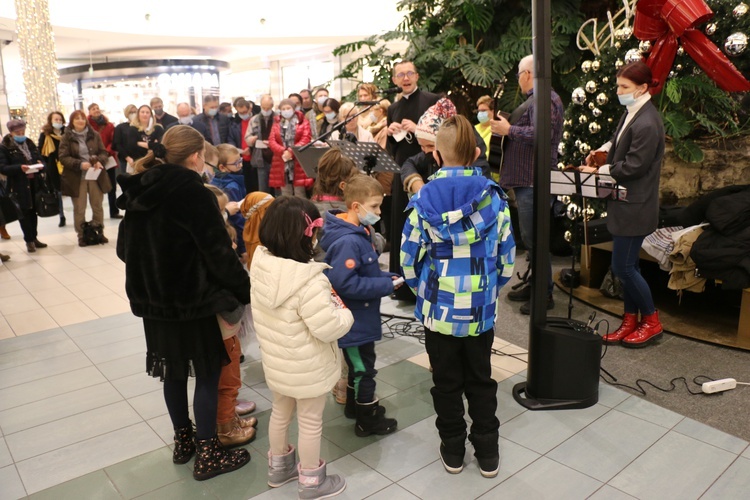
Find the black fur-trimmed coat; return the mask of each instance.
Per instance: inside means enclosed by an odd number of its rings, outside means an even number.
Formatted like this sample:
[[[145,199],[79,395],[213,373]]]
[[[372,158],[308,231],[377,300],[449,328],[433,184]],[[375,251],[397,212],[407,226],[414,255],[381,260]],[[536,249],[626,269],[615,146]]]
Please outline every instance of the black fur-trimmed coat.
[[[169,164],[153,167],[143,173],[117,178],[123,192],[116,205],[126,213],[120,225],[117,246],[118,257],[126,263],[126,289],[133,313],[140,317],[168,320],[187,320],[207,317],[222,311],[229,311],[250,301],[249,278],[234,251],[215,197],[203,184],[198,174],[182,166]]]
[[[31,179],[22,170],[22,165],[31,165],[37,163],[43,163],[42,157],[33,141],[27,138],[25,142],[32,157],[31,161],[27,160],[10,133],[5,135],[0,144],[0,173],[6,175],[9,191],[16,194],[21,209],[28,210],[34,208],[34,203],[31,183]],[[32,174],[35,176],[39,174]]]

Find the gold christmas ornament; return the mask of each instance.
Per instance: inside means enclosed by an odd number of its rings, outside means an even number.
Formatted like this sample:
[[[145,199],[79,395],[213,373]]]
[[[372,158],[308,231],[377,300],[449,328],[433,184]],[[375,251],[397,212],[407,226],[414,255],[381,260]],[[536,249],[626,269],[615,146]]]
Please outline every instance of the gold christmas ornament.
[[[601,66],[601,64],[599,60],[594,60],[591,65],[591,69],[595,72],[599,70]]]
[[[592,93],[596,92],[598,87],[597,86],[596,82],[593,80],[591,80],[585,83],[585,91],[588,93]]]
[[[607,104],[609,99],[605,93],[601,93],[597,95],[596,100],[597,104],[601,106],[603,106]]]
[[[567,229],[564,233],[564,238],[566,242],[570,243],[572,240],[572,232],[568,230]]]
[[[589,73],[592,67],[592,62],[589,60],[585,60],[581,65],[581,70],[585,73]]]

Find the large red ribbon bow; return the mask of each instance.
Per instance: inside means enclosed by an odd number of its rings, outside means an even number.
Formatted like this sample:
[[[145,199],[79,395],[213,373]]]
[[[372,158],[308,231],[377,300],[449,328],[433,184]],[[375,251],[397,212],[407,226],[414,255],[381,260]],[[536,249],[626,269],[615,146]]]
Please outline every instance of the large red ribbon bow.
[[[709,77],[713,79],[720,88],[728,92],[750,91],[750,84],[722,52],[705,34],[695,27],[713,18],[713,13],[703,0],[641,0],[637,3],[634,25],[634,35],[640,40],[656,40],[646,62],[651,69],[658,86],[651,88],[651,94],[658,94],[662,89],[673,65],[678,46],[678,39],[684,49]]]

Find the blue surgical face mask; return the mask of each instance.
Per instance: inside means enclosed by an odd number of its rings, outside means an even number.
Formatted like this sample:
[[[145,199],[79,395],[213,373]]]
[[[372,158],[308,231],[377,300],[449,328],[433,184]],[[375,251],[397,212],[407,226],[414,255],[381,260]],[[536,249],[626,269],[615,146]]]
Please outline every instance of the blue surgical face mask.
[[[212,117],[216,116],[218,113],[218,108],[212,108],[214,109],[209,109],[207,110],[207,114]]]
[[[53,122],[52,125],[52,127],[58,130],[62,129],[64,125],[61,123],[57,122]]]
[[[629,106],[635,103],[636,101],[635,92],[631,92],[633,93],[618,95],[618,99],[621,105],[625,106]]]
[[[286,119],[290,119],[294,114],[294,110],[288,109],[284,109],[286,110],[282,110],[281,113],[282,117]]]
[[[333,112],[329,112],[331,113],[325,113],[325,115],[326,119],[330,122],[332,122],[336,121],[337,115],[337,113]]]
[[[25,135],[22,135],[18,136],[13,136],[15,142],[19,143],[23,143],[26,141],[27,137]]]
[[[374,213],[369,211],[363,207],[361,207],[365,213],[364,215],[357,214],[361,224],[366,226],[370,226],[375,224],[382,218]]]
[[[489,119],[489,113],[486,111],[479,111],[477,114],[477,118],[480,124],[481,123],[485,123],[490,120]]]
[[[250,118],[250,114],[248,113],[246,114],[239,114],[239,116],[244,122],[244,120],[248,120]]]
[[[273,112],[272,108],[267,110],[263,109],[262,108],[261,113],[264,117],[272,116],[271,115]]]

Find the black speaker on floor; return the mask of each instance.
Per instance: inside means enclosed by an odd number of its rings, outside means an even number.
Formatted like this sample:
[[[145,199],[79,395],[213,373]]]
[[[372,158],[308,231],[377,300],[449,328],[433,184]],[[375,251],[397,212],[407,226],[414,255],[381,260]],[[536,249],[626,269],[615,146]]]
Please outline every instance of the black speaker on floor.
[[[513,389],[514,399],[525,408],[533,410],[577,409],[591,407],[598,402],[599,374],[602,342],[600,337],[584,323],[571,319],[550,317],[545,324],[532,334],[533,343],[529,347],[529,360],[526,382],[516,384]]]

